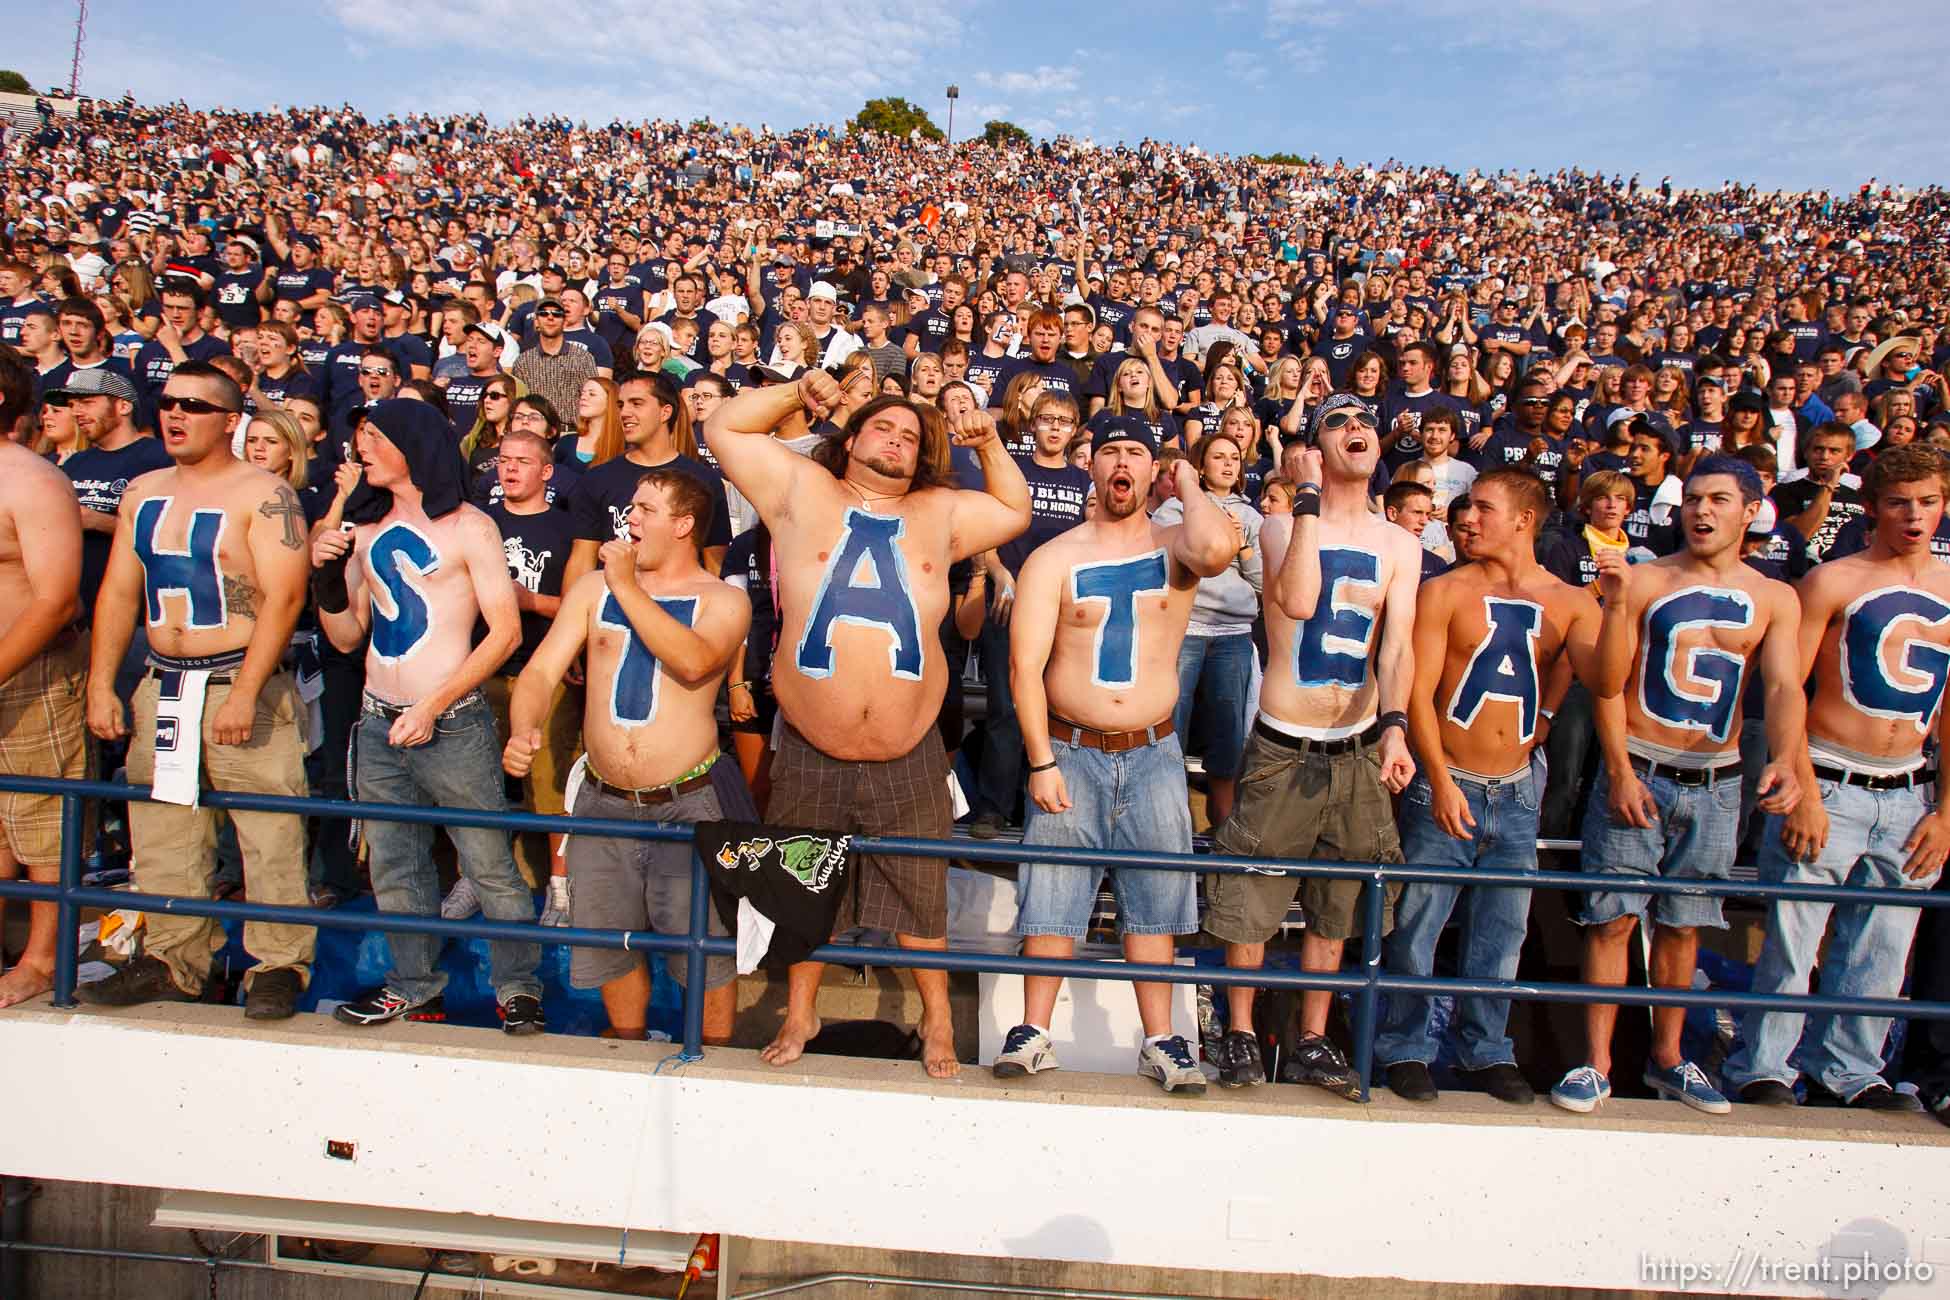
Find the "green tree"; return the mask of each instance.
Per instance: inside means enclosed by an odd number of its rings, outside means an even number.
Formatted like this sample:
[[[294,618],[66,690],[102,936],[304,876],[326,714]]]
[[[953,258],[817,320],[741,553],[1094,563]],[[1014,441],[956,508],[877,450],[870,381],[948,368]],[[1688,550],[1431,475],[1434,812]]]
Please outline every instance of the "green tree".
[[[1291,153],[1281,152],[1277,153],[1252,155],[1254,160],[1266,164],[1286,166],[1297,166],[1306,165],[1315,160]]]
[[[1011,122],[1004,120],[990,120],[985,124],[982,136],[983,143],[996,147],[1022,145],[1031,144],[1031,138],[1028,132]]]
[[[923,137],[932,140],[941,140],[945,135],[931,120],[925,111],[899,96],[868,100],[850,126],[856,130],[868,130],[904,137],[917,128]]]
[[[34,93],[31,85],[23,75],[12,69],[0,69],[0,92],[27,94]]]

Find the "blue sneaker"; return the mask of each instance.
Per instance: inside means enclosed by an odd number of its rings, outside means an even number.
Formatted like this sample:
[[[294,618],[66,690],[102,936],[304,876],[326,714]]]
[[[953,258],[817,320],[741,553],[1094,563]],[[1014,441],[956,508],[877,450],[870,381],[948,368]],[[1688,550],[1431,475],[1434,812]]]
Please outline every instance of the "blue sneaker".
[[[1688,1060],[1683,1060],[1670,1069],[1658,1067],[1649,1061],[1643,1079],[1644,1083],[1662,1097],[1679,1101],[1705,1113],[1722,1115],[1731,1113],[1731,1103],[1713,1087],[1700,1067]]]
[[[1551,1091],[1550,1101],[1561,1108],[1578,1113],[1591,1113],[1612,1096],[1612,1088],[1605,1075],[1588,1065],[1571,1069]]]

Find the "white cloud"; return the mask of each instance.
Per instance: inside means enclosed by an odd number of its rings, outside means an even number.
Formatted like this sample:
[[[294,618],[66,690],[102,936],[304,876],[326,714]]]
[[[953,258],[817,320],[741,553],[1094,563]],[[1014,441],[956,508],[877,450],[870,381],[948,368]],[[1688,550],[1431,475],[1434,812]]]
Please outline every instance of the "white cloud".
[[[1076,65],[1051,65],[1045,64],[1028,71],[1012,71],[999,73],[979,72],[974,77],[976,84],[1005,94],[1026,95],[1075,93],[1081,86],[1082,70]]]
[[[1234,50],[1226,53],[1222,60],[1222,65],[1229,76],[1235,81],[1253,87],[1263,86],[1267,80],[1268,70],[1260,54],[1243,50]]]

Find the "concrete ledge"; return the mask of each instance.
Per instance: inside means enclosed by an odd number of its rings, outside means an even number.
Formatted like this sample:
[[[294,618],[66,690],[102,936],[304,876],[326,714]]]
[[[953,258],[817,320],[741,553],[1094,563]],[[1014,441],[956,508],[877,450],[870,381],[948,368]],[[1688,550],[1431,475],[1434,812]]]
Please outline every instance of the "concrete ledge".
[[[58,1013],[44,1002],[0,1015],[0,1049],[15,1097],[51,1098],[41,1122],[0,1127],[0,1171],[31,1176],[495,1216],[620,1230],[704,1231],[885,1250],[1252,1273],[1466,1283],[1679,1290],[1680,1276],[1647,1276],[1666,1262],[1727,1275],[1688,1277],[1689,1289],[1772,1294],[1842,1294],[1836,1286],[1783,1280],[1780,1267],[1860,1254],[1934,1264],[1943,1278],[1901,1293],[1950,1296],[1950,1132],[1926,1116],[1803,1111],[1712,1119],[1670,1103],[1617,1101],[1593,1118],[1459,1094],[1419,1107],[1382,1093],[1366,1108],[1290,1086],[1172,1100],[1138,1077],[1062,1074],[1007,1086],[978,1069],[938,1084],[912,1063],[813,1057],[780,1071],[735,1048],[677,1065],[672,1047],[400,1023],[364,1032],[311,1016],[269,1028],[246,1024],[234,1009],[186,1005]],[[352,1161],[327,1158],[326,1141],[352,1143]]]

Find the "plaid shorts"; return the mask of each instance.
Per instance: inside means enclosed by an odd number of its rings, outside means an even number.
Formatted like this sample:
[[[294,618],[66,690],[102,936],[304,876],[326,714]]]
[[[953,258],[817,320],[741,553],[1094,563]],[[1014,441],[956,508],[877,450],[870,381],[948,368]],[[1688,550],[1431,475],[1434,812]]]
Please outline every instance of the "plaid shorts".
[[[795,729],[787,725],[772,767],[772,791],[765,819],[775,825],[841,833],[946,839],[952,834],[953,812],[947,782],[950,762],[937,732],[929,730],[908,754],[885,761],[850,761],[835,759],[818,750]],[[840,928],[869,927],[921,938],[942,938],[947,930],[946,859],[926,857],[870,855],[855,858],[850,890],[838,922]]]
[[[71,779],[89,776],[92,752],[85,729],[85,693],[89,646],[81,635],[71,635],[55,642],[0,687],[0,774]],[[19,863],[46,868],[60,862],[61,800],[58,796],[0,792],[0,838]]]

